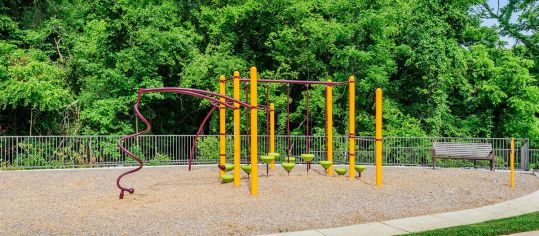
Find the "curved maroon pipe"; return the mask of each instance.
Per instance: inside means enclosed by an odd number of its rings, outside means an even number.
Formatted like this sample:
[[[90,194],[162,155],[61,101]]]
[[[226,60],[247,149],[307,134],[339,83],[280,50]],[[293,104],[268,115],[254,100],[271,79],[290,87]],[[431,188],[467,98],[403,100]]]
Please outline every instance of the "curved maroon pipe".
[[[208,113],[200,125],[195,136],[194,142],[193,143],[191,147],[189,159],[189,171],[191,171],[192,167],[192,162],[196,143],[201,132],[203,127],[212,114],[219,106],[212,104],[213,105],[211,110]]]
[[[211,116],[211,115],[215,110],[216,109],[220,107],[216,104],[212,103],[213,108],[212,108],[201,123],[199,127],[195,136],[195,138],[190,150],[189,165],[189,171],[193,170],[192,169],[192,162],[196,145],[199,136],[201,132],[203,127],[207,122]],[[264,108],[267,112],[267,107],[259,106],[257,107],[260,109]],[[226,167],[218,165],[218,167],[224,171],[224,168]],[[211,93],[213,92],[206,91],[206,92]],[[233,102],[231,102],[232,107],[233,106]],[[245,109],[248,110],[250,109]]]
[[[140,112],[139,109],[141,97],[141,91],[139,90],[136,102],[134,106],[134,110],[137,117],[146,125],[146,129],[134,134],[120,138],[118,145],[121,150],[126,153],[138,162],[139,166],[137,168],[127,171],[123,173],[117,178],[116,182],[117,186],[121,191],[119,197],[122,200],[124,196],[124,190],[130,193],[134,193],[134,188],[129,188],[123,187],[120,183],[121,178],[126,175],[135,172],[139,171],[143,166],[142,160],[123,146],[123,142],[128,139],[147,133],[151,129],[151,125]]]
[[[215,104],[223,105],[229,108],[233,108],[233,105],[227,102],[237,102],[241,106],[250,108],[251,106],[243,101],[237,100],[231,97],[208,91],[196,89],[185,88],[167,87],[159,88],[139,89],[137,95],[137,99],[134,106],[134,111],[137,117],[146,125],[146,129],[137,133],[126,136],[120,138],[118,142],[118,146],[120,150],[136,160],[140,164],[137,168],[127,171],[123,173],[117,178],[116,183],[117,186],[120,190],[120,194],[119,198],[123,199],[125,190],[130,193],[134,193],[134,189],[125,187],[121,185],[120,181],[124,176],[138,171],[142,169],[143,165],[142,160],[133,153],[123,146],[124,141],[138,136],[146,133],[151,130],[151,123],[141,114],[139,110],[141,98],[142,94],[146,93],[157,92],[171,92],[181,94],[189,95],[209,100]],[[222,102],[214,97],[224,98],[225,102]]]
[[[161,88],[149,88],[139,89],[142,93],[157,92],[170,92],[184,94],[192,95],[191,93],[195,93],[201,96],[197,97],[205,98],[220,104],[222,104],[230,108],[234,108],[232,104],[228,104],[227,102],[236,102],[240,105],[246,107],[251,107],[249,103],[244,102],[225,95],[205,90],[195,89],[190,88],[168,87],[163,87]],[[221,98],[225,98],[226,101],[224,102],[219,101],[218,99],[212,98],[209,96],[215,96]]]

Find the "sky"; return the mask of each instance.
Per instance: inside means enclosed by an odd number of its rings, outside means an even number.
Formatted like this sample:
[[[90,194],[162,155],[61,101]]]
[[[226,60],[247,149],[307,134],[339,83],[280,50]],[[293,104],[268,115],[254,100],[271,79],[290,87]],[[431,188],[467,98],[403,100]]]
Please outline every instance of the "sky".
[[[508,43],[507,47],[512,47],[516,42],[514,38],[505,36],[503,36],[500,38]],[[497,25],[497,21],[493,19],[484,19],[483,21],[483,25],[488,26],[490,26]],[[498,8],[498,0],[488,0],[488,3],[491,8],[496,12]],[[507,4],[508,0],[499,0],[499,7],[501,8],[505,6]],[[515,21],[517,19],[518,15],[513,15],[511,19],[511,21]]]

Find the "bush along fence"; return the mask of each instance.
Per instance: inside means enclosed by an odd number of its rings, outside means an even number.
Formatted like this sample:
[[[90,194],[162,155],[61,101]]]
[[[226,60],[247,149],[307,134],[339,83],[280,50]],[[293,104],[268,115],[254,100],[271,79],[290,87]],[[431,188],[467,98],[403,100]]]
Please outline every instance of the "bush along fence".
[[[117,143],[120,136],[0,136],[0,168],[5,169],[73,168],[88,167],[129,166],[137,164],[131,158],[121,153],[118,148]],[[509,169],[510,138],[463,138],[441,137],[384,137],[383,144],[383,164],[397,166],[430,166],[432,162],[432,142],[481,143],[491,143],[496,157],[496,169]],[[147,135],[128,141],[126,145],[133,152],[142,158],[146,165],[187,165],[195,135]],[[307,141],[309,142],[310,152],[316,156],[314,163],[326,159],[326,148],[324,144],[325,136],[290,136],[290,141],[285,135],[276,137],[276,151],[281,154],[281,160],[287,155],[287,143],[290,142],[290,155],[296,157],[305,152]],[[218,135],[204,135],[199,137],[194,152],[193,164],[217,164],[219,160]],[[515,146],[515,168],[527,170],[539,168],[539,149],[529,148],[529,139],[516,139]],[[356,163],[373,164],[375,142],[374,137],[356,137]],[[334,137],[334,164],[347,164],[348,136]],[[444,167],[468,167],[487,168],[489,163],[485,161],[473,161],[444,159],[437,161],[437,166]],[[242,148],[242,162],[248,161],[249,145],[247,136],[242,136],[241,144]],[[259,136],[259,153],[266,153],[269,140],[264,136]],[[232,135],[227,137],[227,161],[232,162]],[[301,163],[301,159],[297,158],[297,162]]]

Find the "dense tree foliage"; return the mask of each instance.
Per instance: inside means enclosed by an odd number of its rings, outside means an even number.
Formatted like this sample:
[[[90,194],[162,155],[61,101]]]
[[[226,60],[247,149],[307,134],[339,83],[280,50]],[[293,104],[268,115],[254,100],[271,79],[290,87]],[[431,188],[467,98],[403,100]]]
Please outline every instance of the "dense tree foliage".
[[[217,91],[219,74],[231,75],[233,70],[238,70],[246,77],[249,66],[257,66],[263,78],[345,81],[353,73],[357,78],[357,115],[358,133],[372,136],[374,129],[374,88],[384,88],[384,128],[387,135],[421,136],[425,135],[539,138],[539,117],[537,5],[535,1],[514,1],[500,12],[495,12],[482,1],[443,0],[386,0],[370,1],[280,0],[190,1],[98,0],[94,1],[8,0],[0,4],[0,134],[123,134],[137,130],[137,123],[132,111],[137,89],[144,87],[179,86]],[[144,97],[143,111],[154,124],[154,133],[194,133],[201,119],[210,108],[210,103],[192,97],[169,94],[151,94]],[[293,85],[292,90],[292,127],[295,133],[303,133],[305,122],[305,86]],[[347,87],[335,87],[334,110],[336,133],[346,134]],[[276,103],[279,132],[285,132],[286,85],[269,85],[269,101]],[[324,114],[324,87],[311,86],[309,92],[311,114]],[[314,133],[323,133],[324,115],[313,115],[310,121]],[[523,42],[512,48],[505,47],[499,35],[510,35]],[[481,26],[481,17],[496,18],[502,23],[497,29]],[[524,12],[516,23],[506,21],[514,11]],[[260,84],[260,103],[265,103],[265,85]],[[215,115],[208,132],[217,131]]]
[[[494,19],[498,25],[497,27],[502,35],[513,37],[514,39],[523,44],[523,47],[517,47],[517,52],[522,56],[535,61],[534,66],[530,69],[536,76],[539,72],[539,2],[535,0],[509,0],[504,6],[496,6],[496,10],[491,6],[485,3],[483,3],[481,12],[484,18],[490,19]]]

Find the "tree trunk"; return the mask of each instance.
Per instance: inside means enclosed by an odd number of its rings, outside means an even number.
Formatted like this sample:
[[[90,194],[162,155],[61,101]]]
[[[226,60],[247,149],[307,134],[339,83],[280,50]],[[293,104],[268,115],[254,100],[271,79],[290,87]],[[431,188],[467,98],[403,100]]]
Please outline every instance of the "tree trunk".
[[[32,136],[33,124],[33,109],[31,109],[30,125],[29,131],[29,135]]]

